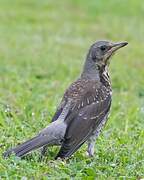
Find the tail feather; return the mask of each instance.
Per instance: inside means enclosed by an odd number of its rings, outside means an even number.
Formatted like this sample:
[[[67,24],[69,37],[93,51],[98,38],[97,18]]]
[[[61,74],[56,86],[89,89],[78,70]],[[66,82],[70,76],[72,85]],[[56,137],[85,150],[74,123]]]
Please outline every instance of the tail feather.
[[[33,150],[37,149],[47,144],[51,144],[52,143],[52,139],[51,141],[48,137],[41,136],[37,136],[21,144],[16,147],[9,150],[4,153],[4,157],[8,157],[10,154],[14,153],[16,156],[21,157],[30,152]]]
[[[13,153],[17,156],[21,157],[25,155],[33,150],[37,149],[46,145],[52,145],[59,144],[62,139],[63,139],[66,129],[67,126],[66,125],[64,122],[65,121],[57,121],[59,120],[52,122],[49,126],[42,130],[38,135],[31,139],[19,145],[18,146],[7,151],[3,154],[5,156],[3,157],[8,157],[9,155]]]

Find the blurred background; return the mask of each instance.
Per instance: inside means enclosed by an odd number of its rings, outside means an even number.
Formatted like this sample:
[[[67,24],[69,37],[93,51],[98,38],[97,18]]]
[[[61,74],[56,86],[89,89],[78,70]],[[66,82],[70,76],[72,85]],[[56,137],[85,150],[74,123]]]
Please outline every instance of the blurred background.
[[[16,159],[4,160],[0,155],[0,176],[9,178],[22,177],[59,177],[60,173],[64,178],[71,177],[83,178],[86,176],[101,178],[112,177],[118,177],[141,178],[144,174],[144,147],[143,143],[144,135],[144,38],[144,2],[140,0],[93,0],[89,1],[85,0],[63,0],[59,1],[47,0],[0,0],[0,108],[1,112],[0,117],[0,154],[6,149],[32,136],[42,128],[46,126],[54,113],[64,91],[72,81],[73,81],[79,76],[88,50],[91,44],[97,40],[105,39],[113,41],[128,41],[129,45],[125,48],[119,51],[113,58],[110,67],[110,71],[113,90],[113,99],[111,115],[106,127],[97,142],[96,149],[96,156],[92,160],[85,159],[85,145],[67,165],[60,162],[48,163],[53,157],[56,152],[55,148],[48,156],[48,161],[38,162],[38,156],[33,156],[33,160],[25,161],[20,161]],[[16,163],[11,165],[11,161]]]

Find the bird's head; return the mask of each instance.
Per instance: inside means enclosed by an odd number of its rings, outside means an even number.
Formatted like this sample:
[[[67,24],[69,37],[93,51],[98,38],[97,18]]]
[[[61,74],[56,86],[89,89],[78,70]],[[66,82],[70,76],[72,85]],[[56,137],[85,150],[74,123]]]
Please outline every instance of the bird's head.
[[[112,55],[119,49],[127,45],[128,43],[126,42],[114,43],[107,41],[97,41],[97,42],[93,44],[90,48],[88,55],[88,58],[91,62],[92,60],[94,64],[100,68],[109,64],[109,60]]]

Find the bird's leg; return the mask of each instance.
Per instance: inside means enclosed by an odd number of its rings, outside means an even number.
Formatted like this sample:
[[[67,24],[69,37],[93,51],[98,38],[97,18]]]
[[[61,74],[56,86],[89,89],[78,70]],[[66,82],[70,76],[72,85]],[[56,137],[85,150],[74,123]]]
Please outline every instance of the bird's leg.
[[[47,152],[49,146],[51,145],[51,146],[55,145],[56,146],[60,146],[62,142],[61,139],[57,141],[56,141],[53,143],[49,145],[45,145],[41,150],[41,157],[46,156],[46,152]]]
[[[94,154],[94,149],[95,145],[96,137],[94,134],[93,137],[92,135],[88,141],[88,147],[87,152],[89,157],[92,157]]]
[[[48,148],[48,145],[47,145],[43,147],[41,151],[41,156],[45,156]]]

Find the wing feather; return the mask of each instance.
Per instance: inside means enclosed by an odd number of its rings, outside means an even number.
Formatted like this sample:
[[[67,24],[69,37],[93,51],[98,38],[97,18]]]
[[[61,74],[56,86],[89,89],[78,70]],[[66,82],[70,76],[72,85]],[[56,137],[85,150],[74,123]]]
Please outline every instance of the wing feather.
[[[109,110],[110,109],[111,101],[111,97],[110,93],[104,93],[105,87],[98,88],[97,95],[95,89],[91,93],[87,92],[87,94],[77,102],[78,105],[74,107],[77,108],[73,111],[78,113],[76,113],[73,117],[69,123],[66,132],[65,136],[64,141],[59,152],[57,156],[63,158],[71,156],[83,143],[87,141],[94,131],[99,125],[102,121]],[[83,104],[80,106],[79,108],[79,104]],[[84,102],[82,103],[79,102]]]

